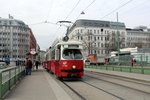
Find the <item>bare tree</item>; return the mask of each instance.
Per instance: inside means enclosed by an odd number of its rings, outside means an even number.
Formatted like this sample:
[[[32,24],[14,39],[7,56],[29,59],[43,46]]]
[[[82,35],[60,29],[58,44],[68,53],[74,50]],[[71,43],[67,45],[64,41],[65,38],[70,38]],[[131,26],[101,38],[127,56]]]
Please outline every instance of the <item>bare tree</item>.
[[[144,47],[144,43],[141,41],[139,40],[133,44],[134,47],[143,48]]]
[[[118,43],[119,41],[119,48],[125,48],[125,44],[123,43],[125,43],[125,39],[124,35],[120,35],[119,33],[119,37],[117,40],[117,34],[116,34],[113,32],[112,34],[110,33],[107,34],[105,41],[105,46],[108,51],[117,51],[118,45],[117,41]]]
[[[90,54],[90,50],[92,50],[96,48],[95,43],[94,39],[93,41],[92,38],[93,34],[92,33],[88,33],[85,35],[83,35],[82,43],[83,42],[84,49],[88,51],[88,56]]]

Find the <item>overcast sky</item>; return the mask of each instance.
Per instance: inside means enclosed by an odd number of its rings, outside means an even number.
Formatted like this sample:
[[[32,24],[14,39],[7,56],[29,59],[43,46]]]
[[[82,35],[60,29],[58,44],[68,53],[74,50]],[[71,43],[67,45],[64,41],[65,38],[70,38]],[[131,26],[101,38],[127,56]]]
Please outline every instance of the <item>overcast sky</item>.
[[[68,20],[74,22],[78,19],[85,19],[113,21],[116,21],[116,12],[118,12],[119,16],[119,21],[125,23],[126,27],[131,28],[133,28],[140,25],[146,26],[150,28],[150,0],[0,0],[1,7],[0,8],[0,17],[4,18],[8,18],[8,14],[10,14],[16,19],[22,20],[24,22],[31,28],[34,34],[41,49],[43,50],[47,49],[56,38],[59,38],[64,35],[66,31],[66,27],[63,26],[59,28],[59,26],[57,25],[45,23],[40,23],[46,21],[47,21],[55,23],[62,20]],[[79,14],[83,11],[86,13],[83,15]]]

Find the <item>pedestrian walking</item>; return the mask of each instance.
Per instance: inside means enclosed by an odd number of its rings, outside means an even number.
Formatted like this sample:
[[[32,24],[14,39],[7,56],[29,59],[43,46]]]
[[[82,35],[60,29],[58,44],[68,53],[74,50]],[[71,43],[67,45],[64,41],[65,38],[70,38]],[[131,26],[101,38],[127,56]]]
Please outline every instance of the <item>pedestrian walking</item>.
[[[131,64],[133,68],[134,63],[134,59],[131,59]]]
[[[35,62],[36,70],[38,70],[38,67],[40,63],[38,62],[40,61],[37,61]]]
[[[137,66],[136,61],[136,59],[134,59],[134,66]]]
[[[27,74],[31,75],[32,69],[32,61],[29,59],[27,59],[26,66],[26,75],[29,75]]]

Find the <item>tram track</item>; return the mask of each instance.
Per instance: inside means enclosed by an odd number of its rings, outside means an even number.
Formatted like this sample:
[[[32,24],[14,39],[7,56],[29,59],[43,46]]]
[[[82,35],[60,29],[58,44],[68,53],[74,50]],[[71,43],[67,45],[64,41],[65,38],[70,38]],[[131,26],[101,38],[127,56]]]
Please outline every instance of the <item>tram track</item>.
[[[87,76],[95,79],[109,83],[120,86],[126,88],[134,90],[142,93],[150,95],[150,92],[147,92],[133,88],[126,86],[116,83],[105,80],[94,77],[87,75],[85,76]]]
[[[101,88],[107,91],[107,90],[111,90],[108,92],[113,93],[122,97],[123,98],[127,99],[125,100],[131,100],[129,99],[136,100],[149,100],[150,96],[150,88],[149,84],[146,83],[146,84],[142,82],[142,84],[139,80],[137,83],[137,80],[132,81],[131,79],[127,82],[131,82],[132,85],[134,83],[136,87],[139,87],[137,88],[133,87],[133,85],[129,86],[131,85],[128,83],[126,85],[126,80],[124,80],[124,84],[123,84],[118,81],[117,80],[122,80],[122,79],[118,78],[119,76],[117,78],[112,78],[110,75],[109,79],[107,79],[105,81],[104,77],[105,76],[106,79],[107,77],[105,75],[97,74],[95,75],[94,71],[93,73],[89,75],[90,74],[86,72],[85,75],[87,78],[87,79],[91,78],[89,79],[93,79],[93,82],[90,82],[91,85],[91,83],[93,84],[99,87],[99,86],[94,83],[102,83],[104,84],[102,85],[99,84],[100,85],[100,89]],[[118,79],[116,80],[114,83],[114,79]],[[113,89],[111,88],[109,87],[113,87]],[[143,85],[143,87],[140,86]],[[119,91],[121,92],[116,92]],[[123,94],[126,93],[128,94]],[[146,87],[146,91],[145,89]],[[134,97],[133,99],[132,97],[133,97]],[[113,91],[114,90],[116,91]]]
[[[150,94],[150,84],[147,84],[140,81],[128,79],[123,78],[118,76],[113,76],[112,74],[112,76],[104,74],[92,72],[93,73],[89,72],[85,74],[87,75],[85,76],[87,76],[98,79],[99,80],[112,83],[113,84],[120,85],[120,86],[135,90],[136,91],[142,92],[148,94]],[[100,76],[97,78],[95,77]],[[117,80],[118,83],[116,83]],[[143,88],[143,90],[140,89]],[[126,85],[129,84],[131,85]],[[96,76],[93,76],[94,75]],[[113,79],[115,80],[112,80]]]
[[[82,100],[86,100],[86,98],[78,93],[78,92],[66,83],[67,82],[62,81],[62,83],[66,86],[72,91]]]
[[[121,85],[121,84],[105,80],[100,78],[100,76],[107,77],[111,78],[118,80],[126,81],[136,84],[144,85],[149,86],[148,84],[143,83],[136,81],[130,80],[132,79],[126,80],[127,79],[122,79],[118,77],[113,76],[113,77],[110,76],[110,77],[108,75],[104,75],[96,73],[95,75],[94,71],[92,74],[94,73],[94,76],[90,74],[88,73],[86,73],[84,78],[79,83],[85,84],[88,85],[89,89],[91,87],[95,89],[96,92],[96,90],[105,92],[105,93],[114,97],[118,100],[130,100],[127,98],[131,98],[132,97],[128,97],[120,95],[116,92],[113,92],[105,87],[100,85],[95,84],[98,83],[99,83],[103,82],[107,84],[111,84],[109,85],[111,86],[115,85],[115,87],[119,87],[123,88],[128,91],[128,90],[130,91],[134,91],[139,94],[145,96],[142,98],[146,98],[146,99],[139,99],[142,100],[150,100],[148,99],[147,98],[147,96],[150,95],[150,92],[145,91],[130,87],[130,86]],[[64,84],[77,95],[82,99],[80,100],[92,100],[90,99],[89,99],[85,96],[81,93],[83,92],[79,90],[72,86],[73,85],[69,84],[73,82],[69,82],[63,81],[63,85]],[[97,81],[96,83],[88,80],[92,80],[90,79]],[[132,99],[135,100],[137,99]],[[89,90],[90,92],[90,89]]]
[[[142,82],[141,80],[138,80],[126,77],[114,75],[110,74],[112,75],[109,74],[97,72],[90,71],[86,71],[86,72],[91,73],[97,75],[101,75],[102,76],[111,78],[120,80],[133,83],[142,85],[146,86],[150,86],[150,83],[148,82],[144,82],[146,81]]]
[[[130,87],[131,86],[125,86],[119,83],[116,83],[119,81],[113,82],[111,81],[114,80],[119,80],[136,84],[137,85],[141,85],[149,87],[149,84],[147,83],[142,82],[135,80],[127,79],[123,79],[120,77],[115,76],[111,76],[100,73],[100,74],[98,73],[87,71],[86,70],[85,75],[82,79],[83,80],[60,80],[62,81],[55,80],[57,81],[61,84],[63,84],[62,86],[67,89],[67,91],[70,95],[74,96],[74,98],[73,100],[77,100],[75,98],[78,98],[78,100],[95,100],[99,99],[104,100],[110,100],[111,97],[111,100],[149,100],[150,94],[150,92],[145,91]],[[110,81],[107,80],[110,78]],[[106,77],[106,81],[105,79]],[[71,95],[70,93],[71,91]],[[135,98],[132,98],[133,97]]]
[[[80,81],[80,82],[85,84],[99,91],[103,91],[103,92],[116,98],[115,100],[117,99],[118,100],[125,100],[125,99],[121,97],[110,92],[98,87],[92,84],[90,84],[90,83],[83,80]],[[77,95],[82,99],[80,100],[89,100],[89,99],[81,95],[82,93],[81,92],[79,93],[80,92],[75,89],[73,88],[75,87],[70,86],[70,84],[64,81],[62,81],[62,83],[75,93]]]
[[[88,85],[93,87],[104,92],[113,96],[121,100],[125,100],[123,98],[112,93],[101,88],[95,86],[87,82],[82,81],[83,83],[88,84]]]

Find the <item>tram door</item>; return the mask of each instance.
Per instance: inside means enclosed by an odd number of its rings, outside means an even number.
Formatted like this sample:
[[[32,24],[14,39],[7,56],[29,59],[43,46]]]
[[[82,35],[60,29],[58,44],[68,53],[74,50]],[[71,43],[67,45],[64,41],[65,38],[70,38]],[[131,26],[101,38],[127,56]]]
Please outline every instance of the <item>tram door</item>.
[[[61,65],[61,51],[60,47],[62,46],[58,45],[55,52],[56,54],[55,59],[56,57],[56,66],[55,70],[57,75],[61,73],[60,72],[61,67],[60,69]]]

